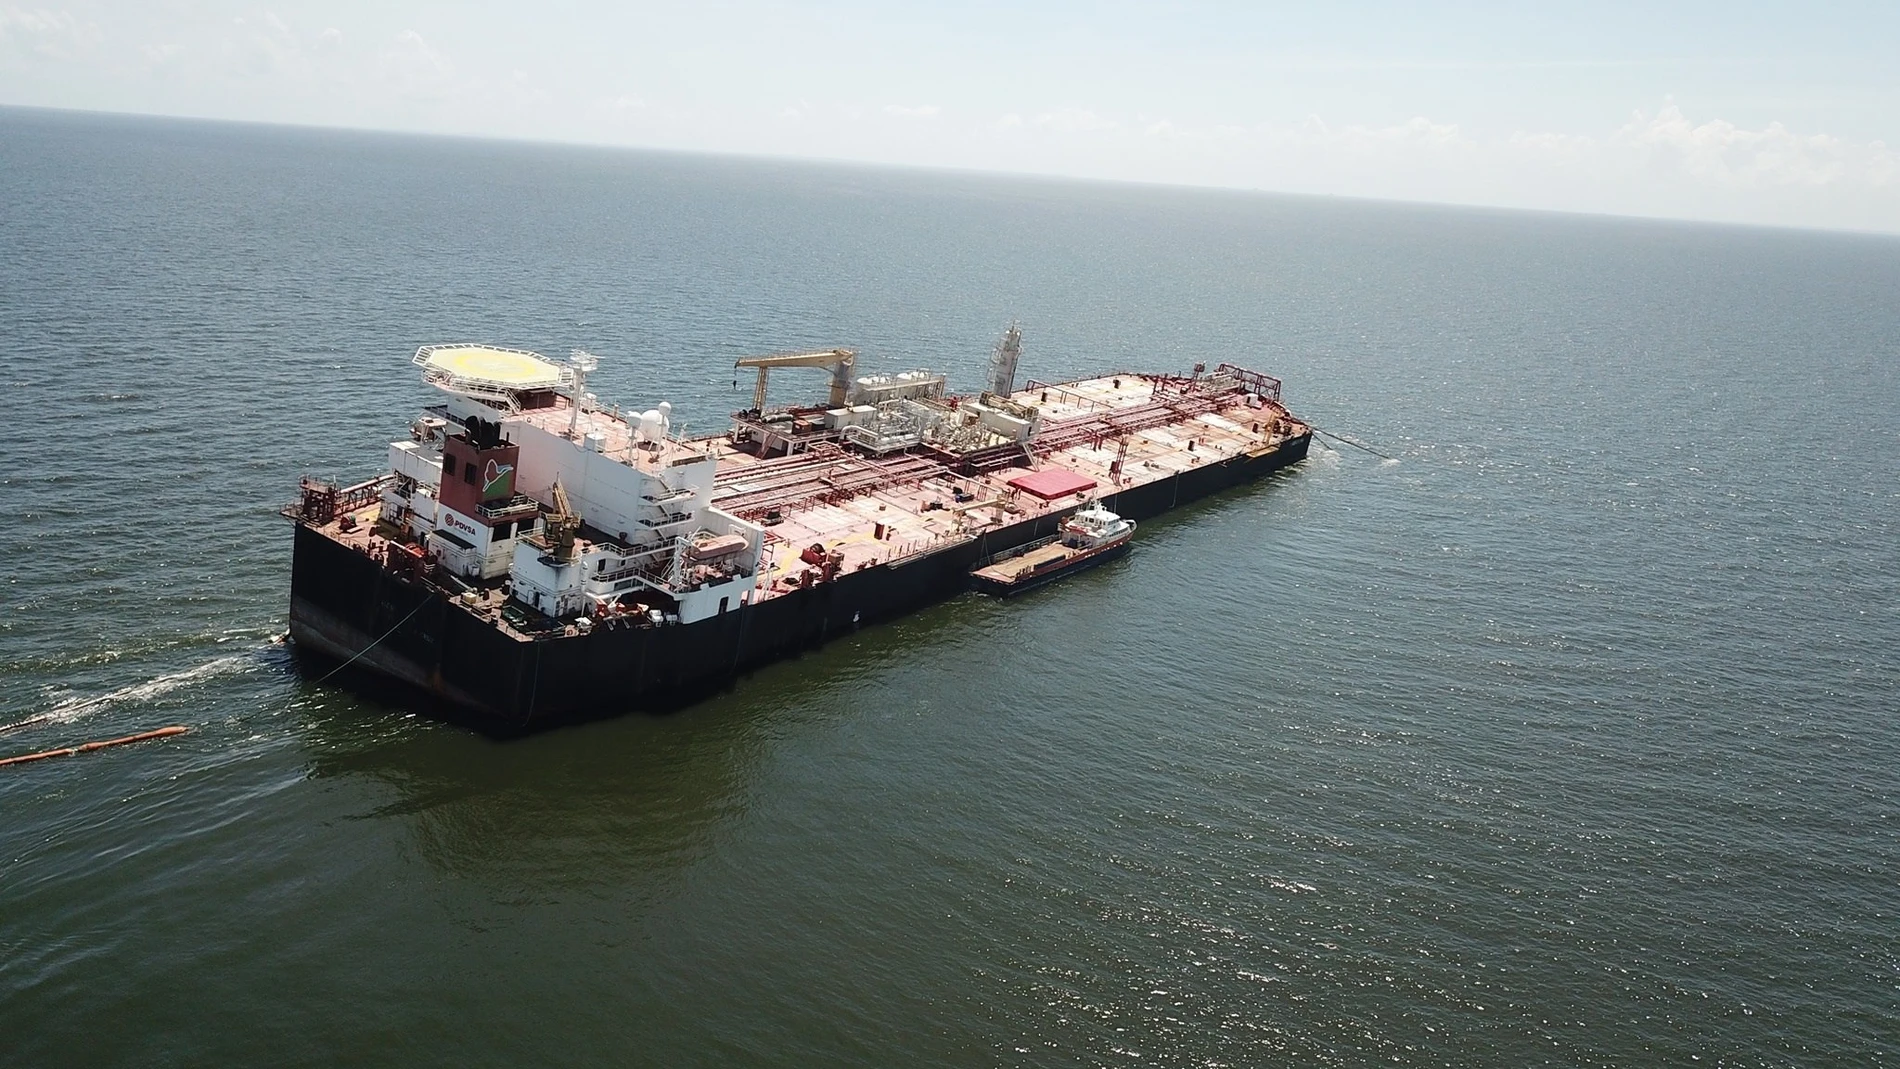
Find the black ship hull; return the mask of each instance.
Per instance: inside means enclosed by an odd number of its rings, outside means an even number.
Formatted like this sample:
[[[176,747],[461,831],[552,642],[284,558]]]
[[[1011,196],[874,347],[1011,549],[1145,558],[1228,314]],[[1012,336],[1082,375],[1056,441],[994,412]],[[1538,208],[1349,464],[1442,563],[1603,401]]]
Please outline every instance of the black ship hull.
[[[1016,523],[932,553],[855,571],[693,624],[661,627],[603,626],[584,634],[559,634],[528,642],[514,637],[432,588],[399,578],[368,557],[300,524],[296,527],[289,631],[300,655],[311,655],[324,670],[343,662],[357,681],[393,681],[429,695],[433,715],[495,735],[510,735],[636,711],[661,712],[716,693],[742,672],[820,644],[836,634],[903,615],[967,590],[971,568],[1001,552],[1058,534],[1066,511]],[[1105,506],[1128,519],[1145,519],[1297,462],[1308,453],[1310,432],[1267,450],[1197,467],[1102,499]]]

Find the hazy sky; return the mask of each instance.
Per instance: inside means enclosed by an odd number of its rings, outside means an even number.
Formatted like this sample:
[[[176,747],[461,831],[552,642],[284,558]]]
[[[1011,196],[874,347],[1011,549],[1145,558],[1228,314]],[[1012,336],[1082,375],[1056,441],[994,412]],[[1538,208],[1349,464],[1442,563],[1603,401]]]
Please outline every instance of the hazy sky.
[[[1526,4],[1355,5],[991,3],[622,3],[240,2],[180,0],[0,3],[0,103],[822,158],[1277,190],[1900,232],[1900,3],[1786,5],[1597,3],[1555,15]]]

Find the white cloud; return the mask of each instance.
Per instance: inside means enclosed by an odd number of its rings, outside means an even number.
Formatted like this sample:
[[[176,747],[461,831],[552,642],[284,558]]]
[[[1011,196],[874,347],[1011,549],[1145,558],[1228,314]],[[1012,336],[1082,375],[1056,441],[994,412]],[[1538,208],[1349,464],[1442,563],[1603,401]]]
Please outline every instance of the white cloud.
[[[266,12],[260,23],[254,23],[240,17],[234,24],[243,32],[238,51],[238,70],[232,72],[247,74],[253,72],[294,79],[308,76],[309,64],[297,35],[292,28],[274,13]]]
[[[1035,126],[1064,133],[1083,133],[1102,132],[1120,129],[1122,124],[1118,120],[1100,115],[1093,110],[1069,107],[1041,113],[1033,119]]]
[[[158,42],[141,46],[140,53],[144,60],[147,68],[154,68],[170,61],[184,51],[181,45],[169,42]]]
[[[64,61],[73,59],[99,43],[102,36],[98,25],[88,20],[83,21],[68,10],[29,9],[10,5],[0,8],[0,46],[25,55],[47,60]]]
[[[396,34],[392,45],[385,55],[395,62],[418,69],[427,76],[438,76],[452,73],[453,67],[446,57],[427,42],[420,33],[412,29],[405,29]]]
[[[1623,99],[1592,122],[1518,118],[1537,106],[1535,95],[1500,106],[1479,96],[1325,91],[1324,86],[1241,87],[1174,76],[1156,82],[1119,68],[1099,87],[1087,73],[1014,82],[1004,91],[926,76],[928,65],[900,60],[877,81],[778,67],[788,53],[775,41],[749,65],[689,32],[607,41],[607,35],[566,33],[555,16],[483,34],[424,10],[381,23],[347,7],[259,3],[110,5],[94,0],[0,0],[0,99],[8,102],[757,153],[1302,192],[1900,230],[1899,137],[1870,138],[1893,123],[1890,115],[1840,109],[1824,120],[1738,121],[1728,105],[1694,114],[1666,98],[1631,116]],[[1700,100],[1759,100],[1759,96],[1724,97],[1696,84]],[[625,71],[641,70],[637,92]],[[1383,110],[1395,98],[1408,110]]]
[[[273,11],[266,12],[236,17],[209,33],[193,34],[182,47],[167,42],[142,48],[148,74],[181,52],[189,52],[197,63],[196,70],[240,82],[268,96],[270,83],[291,94],[333,94],[356,81],[353,59],[344,53],[344,32],[332,26],[309,34]],[[178,77],[176,63],[168,77]]]
[[[1638,111],[1628,123],[1603,143],[1607,149],[1633,152],[1652,164],[1712,184],[1750,188],[1789,186],[1823,187],[1846,184],[1881,187],[1893,184],[1900,167],[1900,156],[1880,141],[1856,143],[1825,134],[1798,135],[1777,121],[1755,131],[1718,119],[1697,124],[1689,120],[1674,103],[1663,106],[1653,118]]]
[[[1584,158],[1598,147],[1599,140],[1587,136],[1548,132],[1530,133],[1519,131],[1510,135],[1506,142],[1514,148],[1528,154],[1561,161],[1572,161]]]
[[[1171,118],[1127,119],[1075,107],[1039,113],[1027,125],[1053,131],[1118,141],[1130,135],[1229,153],[1237,158],[1298,150],[1305,160],[1383,162],[1399,167],[1425,163],[1462,169],[1501,168],[1508,173],[1568,167],[1635,178],[1644,173],[1654,180],[1743,189],[1850,187],[1889,188],[1900,186],[1900,153],[1880,141],[1856,142],[1823,133],[1800,134],[1775,121],[1754,130],[1721,119],[1694,122],[1671,102],[1652,115],[1639,111],[1624,126],[1599,135],[1523,130],[1502,137],[1473,134],[1460,124],[1419,116],[1390,125],[1331,125],[1316,114],[1294,124],[1182,124]],[[1011,112],[994,123],[998,130],[1025,127],[1023,116]]]
[[[1469,146],[1474,143],[1462,135],[1458,124],[1440,124],[1421,116],[1416,116],[1403,123],[1384,127],[1349,126],[1327,134],[1338,142],[1360,148],[1396,145],[1416,147],[1448,147]]]
[[[407,96],[449,100],[454,94],[455,68],[448,58],[432,46],[415,29],[405,29],[397,33],[379,57],[379,66],[384,79]]]
[[[1004,116],[969,132],[988,144],[999,164],[1015,169],[1151,181],[1620,214],[1658,215],[1719,220],[1900,230],[1900,152],[1879,140],[1860,141],[1771,122],[1751,128],[1717,118],[1693,120],[1672,102],[1588,134],[1554,130],[1485,131],[1438,116],[1418,115],[1396,123],[1330,123],[1316,114],[1297,122],[1219,123],[1184,121],[1179,115],[1121,114],[1073,108]]]

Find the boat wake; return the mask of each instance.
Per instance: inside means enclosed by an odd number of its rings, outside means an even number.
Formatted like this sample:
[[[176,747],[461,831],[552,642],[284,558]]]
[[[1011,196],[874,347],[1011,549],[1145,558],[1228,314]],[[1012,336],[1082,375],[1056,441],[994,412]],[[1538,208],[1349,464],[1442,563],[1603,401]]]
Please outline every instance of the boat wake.
[[[142,636],[136,641],[75,651],[65,651],[57,655],[32,657],[0,662],[0,680],[17,674],[40,673],[62,673],[73,669],[110,664],[167,654],[177,654],[274,635],[282,623],[273,622],[266,624],[242,626],[213,631]]]
[[[241,671],[255,662],[256,658],[248,654],[232,654],[217,658],[192,668],[159,676],[97,695],[67,698],[44,712],[22,720],[0,725],[0,734],[36,725],[72,723],[105,708],[125,702],[149,701],[204,680]]]

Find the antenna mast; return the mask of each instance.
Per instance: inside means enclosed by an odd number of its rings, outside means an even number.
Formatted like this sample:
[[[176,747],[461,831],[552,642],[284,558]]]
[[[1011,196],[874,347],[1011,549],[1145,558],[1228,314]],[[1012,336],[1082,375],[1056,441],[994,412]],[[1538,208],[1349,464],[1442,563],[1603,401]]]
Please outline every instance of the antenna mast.
[[[567,436],[571,439],[578,439],[579,430],[578,423],[585,395],[585,376],[598,368],[598,358],[582,349],[571,350],[569,363],[573,371],[573,382],[571,394],[572,410]]]

